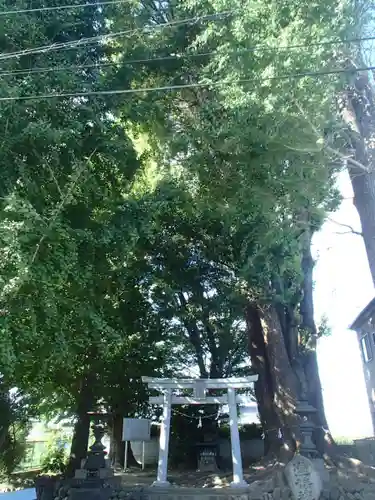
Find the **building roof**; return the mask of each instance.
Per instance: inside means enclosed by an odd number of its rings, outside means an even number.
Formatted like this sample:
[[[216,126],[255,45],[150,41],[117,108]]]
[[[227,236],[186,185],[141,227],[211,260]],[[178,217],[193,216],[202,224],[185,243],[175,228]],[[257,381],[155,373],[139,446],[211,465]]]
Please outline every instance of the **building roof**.
[[[373,298],[361,312],[350,326],[350,329],[355,331],[359,329],[375,312],[375,298]]]

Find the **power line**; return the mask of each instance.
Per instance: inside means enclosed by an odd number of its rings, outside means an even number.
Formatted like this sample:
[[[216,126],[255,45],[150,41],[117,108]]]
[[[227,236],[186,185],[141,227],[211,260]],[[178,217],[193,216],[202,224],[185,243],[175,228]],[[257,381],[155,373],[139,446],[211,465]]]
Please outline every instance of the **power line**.
[[[160,29],[208,20],[216,21],[222,16],[232,15],[235,11],[225,11],[219,13],[173,21],[156,25],[149,25],[129,30],[112,33],[79,39],[79,40],[69,42],[55,43],[48,45],[24,50],[0,55],[0,60],[5,60],[13,58],[18,58],[25,55],[43,53],[55,50],[74,48],[96,42],[100,41],[104,41],[119,37],[130,35],[144,31],[149,30],[153,31],[154,30]]]
[[[133,64],[150,62],[157,61],[175,60],[180,59],[191,57],[201,57],[205,54],[201,53],[196,54],[186,54],[179,56],[166,56],[162,57],[138,59],[121,61],[117,62],[103,63],[96,63],[79,65],[47,67],[40,67],[25,69],[5,71],[0,71],[0,76],[17,75],[26,75],[34,73],[53,72],[62,72],[84,69],[96,68],[109,67],[126,64]],[[207,53],[206,55],[210,54],[214,54],[215,52]]]
[[[126,0],[107,0],[105,1],[100,1],[92,3],[88,2],[89,3],[76,4],[64,5],[47,7],[26,9],[14,10],[0,11],[0,16],[28,13],[41,12],[48,11],[63,10],[77,8],[84,8],[94,6],[109,5],[127,3],[129,2]]]
[[[213,55],[218,54],[218,51],[211,51],[192,54],[187,53],[178,55],[172,55],[159,57],[135,59],[109,63],[96,63],[80,65],[43,67],[4,71],[0,71],[0,76],[19,75],[48,72],[72,71],[82,69],[106,67],[129,64],[138,64],[142,63],[164,61],[206,57]],[[231,54],[239,54],[251,52],[258,50],[281,52],[281,51],[320,46],[324,46],[345,44],[360,43],[366,41],[375,41],[375,36],[356,38],[341,40],[332,40],[324,42],[316,42],[309,44],[301,44],[272,47],[260,44],[248,48],[232,50],[227,53]]]
[[[375,71],[375,66],[368,66],[364,67],[342,69],[328,70],[316,72],[308,72],[298,73],[291,75],[281,75],[281,76],[265,78],[265,80],[273,80],[295,78],[311,77],[320,76],[326,76],[336,74],[355,73],[363,71]]]
[[[242,84],[247,83],[252,83],[254,79],[240,79],[235,81],[201,82],[178,85],[171,85],[159,87],[152,87],[131,89],[91,91],[67,93],[44,94],[40,95],[24,96],[1,97],[0,101],[34,100],[56,98],[62,98],[69,97],[74,98],[107,95],[115,95],[134,94],[154,92],[162,92],[174,90],[179,90],[189,88],[216,87],[224,85]],[[282,80],[309,77],[315,77],[346,73],[375,70],[375,66],[364,67],[352,69],[340,69],[317,72],[308,72],[277,76],[273,77],[266,77],[262,79],[263,81],[276,80]]]

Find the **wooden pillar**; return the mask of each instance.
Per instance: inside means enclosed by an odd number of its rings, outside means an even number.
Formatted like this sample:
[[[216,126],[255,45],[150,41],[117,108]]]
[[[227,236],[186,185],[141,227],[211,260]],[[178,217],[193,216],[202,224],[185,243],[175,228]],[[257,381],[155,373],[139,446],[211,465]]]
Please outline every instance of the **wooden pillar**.
[[[170,434],[171,412],[171,397],[172,389],[165,389],[163,396],[163,413],[161,427],[160,431],[159,454],[157,477],[157,480],[153,484],[153,486],[159,486],[163,487],[171,485],[167,480],[168,463],[169,441]]]
[[[241,452],[240,441],[238,427],[237,407],[235,389],[230,387],[228,387],[227,391],[228,395],[229,415],[230,419],[229,423],[230,427],[231,443],[232,458],[233,466],[233,482],[229,485],[232,487],[248,487],[247,483],[243,480],[243,472]]]

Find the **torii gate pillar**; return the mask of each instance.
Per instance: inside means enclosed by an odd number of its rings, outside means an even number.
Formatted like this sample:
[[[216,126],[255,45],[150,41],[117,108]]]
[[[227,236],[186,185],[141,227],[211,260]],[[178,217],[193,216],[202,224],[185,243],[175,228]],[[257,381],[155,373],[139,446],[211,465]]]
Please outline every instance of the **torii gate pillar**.
[[[160,436],[159,459],[158,464],[157,479],[152,486],[164,487],[170,485],[167,480],[169,443],[171,416],[171,405],[184,404],[228,404],[229,408],[232,457],[233,467],[233,478],[232,487],[244,487],[248,486],[243,477],[243,472],[240,442],[238,428],[237,407],[237,403],[248,402],[248,398],[237,396],[235,390],[251,387],[258,378],[258,374],[250,377],[219,379],[162,379],[142,377],[142,381],[148,384],[150,389],[155,389],[163,393],[163,397],[149,397],[150,404],[161,404],[163,408]],[[206,397],[205,392],[208,389],[227,389],[227,395],[218,397]],[[172,389],[187,389],[193,389],[194,397],[173,396]]]
[[[166,389],[163,396],[163,410],[161,426],[160,432],[159,455],[158,464],[157,479],[154,483],[155,486],[167,486],[170,484],[167,480],[168,461],[169,445],[170,430],[171,416],[171,401],[172,389]]]

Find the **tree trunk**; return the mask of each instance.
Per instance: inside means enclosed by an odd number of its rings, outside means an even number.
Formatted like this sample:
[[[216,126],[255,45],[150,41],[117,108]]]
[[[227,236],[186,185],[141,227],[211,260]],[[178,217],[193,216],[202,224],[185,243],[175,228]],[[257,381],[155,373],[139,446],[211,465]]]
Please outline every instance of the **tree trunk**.
[[[201,378],[209,378],[205,364],[204,360],[204,356],[200,333],[197,325],[195,320],[191,321],[187,316],[183,319],[183,323],[188,333],[189,339],[195,351],[196,355],[196,359],[199,369]],[[183,292],[178,292],[178,298],[180,307],[187,313],[187,302],[184,296]]]
[[[272,306],[265,306],[260,309],[261,315],[261,323],[271,368],[271,374],[273,381],[276,406],[282,426],[283,441],[287,445],[289,449],[294,451],[296,443],[299,437],[299,432],[298,419],[294,412],[298,398],[298,381],[292,367],[285,347],[285,343],[276,311]]]
[[[306,392],[305,396],[309,403],[317,409],[319,414],[319,425],[326,425],[326,419],[323,404],[322,391],[318,368],[316,352],[317,342],[317,331],[314,316],[313,287],[313,274],[314,262],[311,252],[311,244],[312,236],[310,231],[307,229],[301,238],[302,244],[302,253],[301,266],[303,274],[302,290],[303,294],[300,304],[301,328],[307,332],[309,336],[303,357],[303,362],[305,381],[305,388]]]
[[[76,421],[74,427],[70,456],[67,468],[67,477],[73,477],[75,469],[80,468],[81,461],[86,458],[87,454],[90,428],[90,415],[87,413],[93,409],[94,399],[92,388],[88,377],[85,377],[81,384],[81,388],[78,394],[76,414]]]
[[[111,465],[116,469],[123,469],[125,465],[125,443],[122,439],[123,421],[123,414],[115,413],[112,421],[111,432],[111,454],[110,452]],[[130,445],[128,445],[127,462],[127,467],[141,467],[135,459]]]
[[[374,155],[375,149],[374,144],[375,119],[374,90],[366,72],[355,73],[349,89],[344,93],[341,109],[341,116],[350,135],[351,148],[354,153],[354,162],[349,159],[347,163],[354,194],[354,204],[359,214],[366,251],[372,279],[375,286],[375,167]]]
[[[260,380],[256,387],[259,410],[265,432],[271,442],[267,444],[270,449],[279,447],[277,434],[281,431],[284,450],[294,453],[299,437],[298,417],[294,413],[298,395],[298,382],[288,357],[280,324],[276,311],[272,306],[258,306],[248,305],[247,318],[249,329],[249,340],[252,363],[259,375]]]
[[[4,444],[6,443],[9,430],[12,420],[12,412],[9,397],[9,393],[1,383],[0,388],[0,449],[2,452]]]
[[[354,166],[350,166],[349,172],[354,194],[354,204],[358,212],[360,218],[362,229],[362,233],[364,241],[370,270],[373,282],[375,286],[375,171],[371,172],[366,172]],[[355,149],[356,151],[356,160],[363,155],[359,152],[365,147],[357,145]]]
[[[316,348],[317,346],[317,331],[314,316],[313,287],[313,275],[314,261],[311,252],[311,244],[312,236],[310,231],[307,230],[302,236],[302,255],[301,266],[303,274],[303,284],[302,282],[303,296],[300,304],[301,328],[309,333],[310,338],[301,359],[303,368],[306,392],[305,396],[309,404],[317,410],[317,414],[315,420],[316,429],[314,435],[315,444],[318,450],[321,454],[330,453],[330,446],[333,446],[333,439],[329,432],[324,407],[321,382],[319,373]]]
[[[130,443],[128,447],[127,458],[127,463],[128,467],[134,467],[141,468],[141,464],[138,463],[135,458],[132,450],[130,445]]]
[[[259,311],[256,305],[248,303],[245,311],[248,334],[248,338],[249,352],[253,369],[258,375],[258,379],[255,385],[255,394],[258,405],[259,416],[265,437],[265,454],[272,453],[278,454],[281,444],[279,437],[279,431],[281,424],[277,414],[274,399],[274,390],[270,366],[261,323]]]
[[[303,273],[302,296],[295,296],[290,304],[279,303],[271,306],[261,306],[249,303],[246,309],[246,318],[249,340],[249,350],[253,367],[259,378],[255,386],[256,395],[261,421],[268,439],[267,448],[278,446],[277,437],[273,431],[276,427],[281,429],[283,436],[283,444],[293,452],[300,439],[299,419],[294,412],[297,400],[304,398],[317,410],[315,441],[317,448],[322,454],[330,451],[333,441],[328,433],[316,354],[317,332],[314,320],[313,293],[313,271],[314,263],[311,253],[311,233],[307,230],[301,239],[302,246],[301,265]],[[302,320],[298,325],[308,333],[307,344],[301,344],[296,317],[296,309],[299,303]],[[275,277],[275,283],[279,287],[278,295],[284,296],[284,284]]]
[[[122,432],[123,416],[119,414],[115,414],[113,418],[113,423],[111,431],[111,443],[113,444],[113,448],[111,450],[111,463],[114,468],[122,468],[123,470],[124,464],[125,448],[125,444],[122,440]]]

